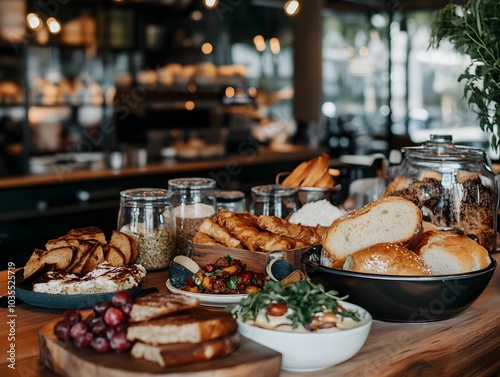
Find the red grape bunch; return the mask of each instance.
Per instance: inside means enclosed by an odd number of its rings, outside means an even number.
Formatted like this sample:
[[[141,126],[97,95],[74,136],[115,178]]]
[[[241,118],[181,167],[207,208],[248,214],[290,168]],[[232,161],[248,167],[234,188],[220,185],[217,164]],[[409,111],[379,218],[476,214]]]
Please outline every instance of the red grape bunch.
[[[120,352],[126,352],[130,350],[132,344],[127,340],[126,335],[127,329],[129,322],[129,316],[132,306],[132,298],[127,292],[123,291],[114,294],[110,302],[106,301],[98,303],[94,306],[93,311],[87,318],[83,319],[79,310],[67,310],[64,315],[63,319],[57,322],[54,327],[54,333],[59,340],[65,342],[73,341],[76,346],[80,348],[90,348],[99,353],[103,353],[111,351]]]

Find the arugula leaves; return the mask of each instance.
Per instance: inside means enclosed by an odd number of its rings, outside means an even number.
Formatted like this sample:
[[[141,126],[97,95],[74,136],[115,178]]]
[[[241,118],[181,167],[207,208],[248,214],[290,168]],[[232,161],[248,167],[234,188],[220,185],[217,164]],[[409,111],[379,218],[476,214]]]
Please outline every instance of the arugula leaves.
[[[342,317],[347,317],[357,321],[361,320],[359,313],[357,311],[347,310],[340,306],[338,301],[347,298],[345,297],[340,298],[337,291],[326,291],[323,285],[319,284],[315,284],[308,279],[305,279],[289,285],[281,286],[278,282],[270,281],[257,293],[249,295],[240,302],[239,306],[233,307],[232,311],[235,316],[239,317],[242,321],[255,320],[260,311],[273,302],[285,303],[292,312],[288,317],[292,322],[292,327],[297,328],[300,324],[307,325],[311,323],[316,313],[321,312],[325,308]]]

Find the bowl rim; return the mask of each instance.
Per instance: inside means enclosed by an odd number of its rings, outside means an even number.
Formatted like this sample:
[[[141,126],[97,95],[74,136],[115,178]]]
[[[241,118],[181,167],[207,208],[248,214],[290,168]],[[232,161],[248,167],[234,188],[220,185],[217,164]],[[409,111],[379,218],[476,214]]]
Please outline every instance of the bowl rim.
[[[274,334],[278,333],[296,337],[313,336],[316,338],[319,337],[323,337],[334,336],[334,334],[341,334],[362,331],[366,330],[366,327],[370,328],[373,322],[373,316],[367,310],[360,306],[347,301],[339,300],[338,302],[345,306],[345,307],[349,309],[360,310],[365,314],[363,319],[364,323],[359,326],[353,327],[352,328],[335,331],[315,332],[307,332],[285,331],[275,330],[257,326],[241,320],[240,318],[235,318],[239,325],[241,325],[257,329],[257,331],[270,332]]]
[[[316,245],[304,250],[301,256],[301,261],[307,270],[307,266],[314,267],[320,271],[341,276],[377,280],[399,281],[412,282],[430,282],[466,279],[473,277],[478,277],[484,274],[487,274],[495,270],[497,263],[496,259],[490,256],[491,263],[487,267],[480,270],[459,274],[455,274],[424,276],[402,275],[394,275],[372,274],[350,271],[341,270],[341,269],[324,266],[320,264],[309,260],[309,256],[318,249],[322,245]]]

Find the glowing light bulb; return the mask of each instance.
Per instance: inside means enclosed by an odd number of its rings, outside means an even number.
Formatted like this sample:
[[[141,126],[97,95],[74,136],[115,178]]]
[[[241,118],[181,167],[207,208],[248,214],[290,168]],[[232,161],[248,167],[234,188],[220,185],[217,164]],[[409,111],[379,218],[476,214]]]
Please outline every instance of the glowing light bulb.
[[[27,15],[27,24],[30,29],[34,30],[40,27],[42,22],[40,18],[37,14],[33,13],[31,13]]]
[[[204,0],[203,2],[206,8],[211,9],[215,8],[217,6],[218,2],[218,0]]]
[[[298,13],[299,12],[300,4],[298,0],[290,0],[286,2],[284,6],[285,13],[290,16],[292,16]]]
[[[60,32],[61,30],[61,25],[57,19],[53,17],[51,17],[47,19],[47,24],[48,28],[51,33],[56,34]]]

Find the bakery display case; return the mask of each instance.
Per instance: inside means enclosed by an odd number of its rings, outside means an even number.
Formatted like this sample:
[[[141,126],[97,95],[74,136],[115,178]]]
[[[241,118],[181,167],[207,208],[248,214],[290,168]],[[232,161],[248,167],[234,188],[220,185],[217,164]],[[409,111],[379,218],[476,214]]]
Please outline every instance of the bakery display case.
[[[2,34],[0,65],[0,126],[5,132],[0,143],[2,172],[8,175],[49,173],[63,168],[78,169],[97,169],[110,165],[110,154],[114,152],[127,153],[127,149],[144,148],[152,153],[151,160],[161,160],[161,148],[169,145],[156,146],[158,139],[166,142],[171,131],[180,130],[182,143],[190,140],[189,131],[219,128],[230,123],[230,118],[247,113],[252,104],[247,85],[245,68],[239,65],[223,64],[225,59],[211,57],[201,51],[200,44],[206,40],[216,41],[223,23],[215,23],[216,14],[208,15],[200,4],[192,2],[177,3],[147,2],[76,1],[49,10],[39,1],[25,0],[12,7],[12,2],[7,10],[16,15],[17,29],[21,28],[20,37],[14,43],[9,31]],[[225,153],[214,149],[215,158]]]

